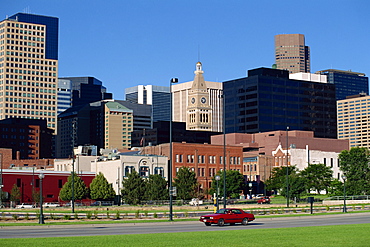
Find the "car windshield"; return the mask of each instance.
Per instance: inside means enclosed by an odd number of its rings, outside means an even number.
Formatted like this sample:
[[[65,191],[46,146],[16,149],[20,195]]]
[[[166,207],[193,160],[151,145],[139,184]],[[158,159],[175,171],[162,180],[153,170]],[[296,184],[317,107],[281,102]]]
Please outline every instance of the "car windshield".
[[[215,213],[221,214],[225,214],[230,210],[228,209],[220,209]]]

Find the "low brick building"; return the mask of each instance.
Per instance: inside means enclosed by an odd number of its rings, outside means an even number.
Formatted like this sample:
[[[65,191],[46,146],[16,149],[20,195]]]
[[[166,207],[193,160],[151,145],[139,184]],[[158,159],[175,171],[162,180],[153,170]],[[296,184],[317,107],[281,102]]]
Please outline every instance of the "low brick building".
[[[211,186],[212,179],[218,171],[223,170],[224,165],[222,161],[224,156],[224,146],[222,145],[201,144],[187,143],[180,143],[174,142],[172,149],[173,164],[172,169],[173,178],[175,178],[178,170],[184,166],[189,168],[195,172],[199,183],[200,183],[199,193],[203,193],[209,190]],[[243,154],[243,150],[241,146],[232,146],[228,145],[225,147],[226,153],[226,170],[236,170],[242,173],[243,165],[242,167]],[[170,143],[145,147],[143,151],[146,154],[160,155],[170,157]]]

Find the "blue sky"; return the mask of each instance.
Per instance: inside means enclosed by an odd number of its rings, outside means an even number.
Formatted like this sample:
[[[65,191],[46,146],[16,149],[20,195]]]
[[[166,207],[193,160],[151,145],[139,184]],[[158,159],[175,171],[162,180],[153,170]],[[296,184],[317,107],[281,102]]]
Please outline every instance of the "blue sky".
[[[105,1],[95,0],[1,0],[0,19],[21,12],[59,17],[59,76],[93,76],[101,80],[108,91],[114,93],[114,99],[123,99],[125,88],[140,85],[151,85],[168,86],[171,77],[178,77],[180,82],[191,81],[194,75],[195,65],[199,58],[203,65],[205,79],[209,81],[223,81],[246,76],[247,70],[259,67],[270,67],[274,62],[274,35],[281,34],[300,33],[305,35],[307,44],[311,49],[311,72],[330,68],[362,72],[370,76],[370,13],[370,1],[364,0],[360,1],[290,0],[271,1],[261,0],[223,0],[109,0]]]

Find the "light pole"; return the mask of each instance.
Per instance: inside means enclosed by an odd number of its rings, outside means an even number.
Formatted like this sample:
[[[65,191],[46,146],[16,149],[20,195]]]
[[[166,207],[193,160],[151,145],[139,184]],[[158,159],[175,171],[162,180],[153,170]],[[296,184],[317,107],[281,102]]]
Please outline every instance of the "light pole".
[[[74,213],[75,199],[74,200],[75,194],[74,188],[75,190],[74,181],[75,174],[74,174],[75,156],[74,148],[75,144],[76,126],[76,120],[74,119],[72,124],[73,128],[72,141],[72,173],[71,171],[72,177],[72,182],[71,201],[72,213]]]
[[[0,207],[1,209],[3,205],[2,204],[2,194],[3,196],[2,188],[4,187],[3,183],[2,174],[2,153],[0,153]]]
[[[216,206],[218,212],[219,209],[219,197],[218,199],[219,195],[219,180],[221,179],[219,175],[218,175],[215,177],[217,189],[216,192]]]
[[[289,147],[288,140],[288,134],[289,126],[287,126],[286,131],[286,188],[287,204],[287,208],[289,208],[289,179],[288,162],[288,151]]]
[[[172,131],[173,109],[172,88],[172,84],[178,82],[178,78],[172,78],[170,81],[170,158],[169,177],[169,194],[170,198],[169,219],[171,221],[173,221],[173,195],[172,176],[172,168],[173,164],[172,159]]]
[[[43,185],[43,180],[45,176],[43,172],[41,172],[39,173],[40,183],[40,209],[39,224],[45,224],[44,220],[43,209],[43,190],[42,183]]]
[[[225,117],[225,96],[224,91],[222,95],[219,96],[222,98],[222,117],[223,121],[222,125],[223,129],[223,207],[226,208],[226,159],[226,129],[225,122],[226,124]]]
[[[252,188],[253,184],[251,183],[249,183],[249,190],[250,194],[248,195],[250,195],[250,199],[252,199]]]
[[[346,180],[347,178],[345,174],[344,175],[343,173],[342,178],[344,182],[344,201],[343,212],[345,213],[347,212],[346,205],[346,190],[345,186]]]

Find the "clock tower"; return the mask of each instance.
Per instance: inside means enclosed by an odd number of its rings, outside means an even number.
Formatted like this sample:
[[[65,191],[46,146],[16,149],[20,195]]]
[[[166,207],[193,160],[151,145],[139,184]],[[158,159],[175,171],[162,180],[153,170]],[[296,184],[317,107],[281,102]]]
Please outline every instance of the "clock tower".
[[[186,124],[186,130],[208,131],[212,131],[212,109],[209,100],[209,95],[205,81],[203,75],[202,66],[201,62],[197,62],[196,67],[194,80],[191,88],[188,95],[187,113]]]

